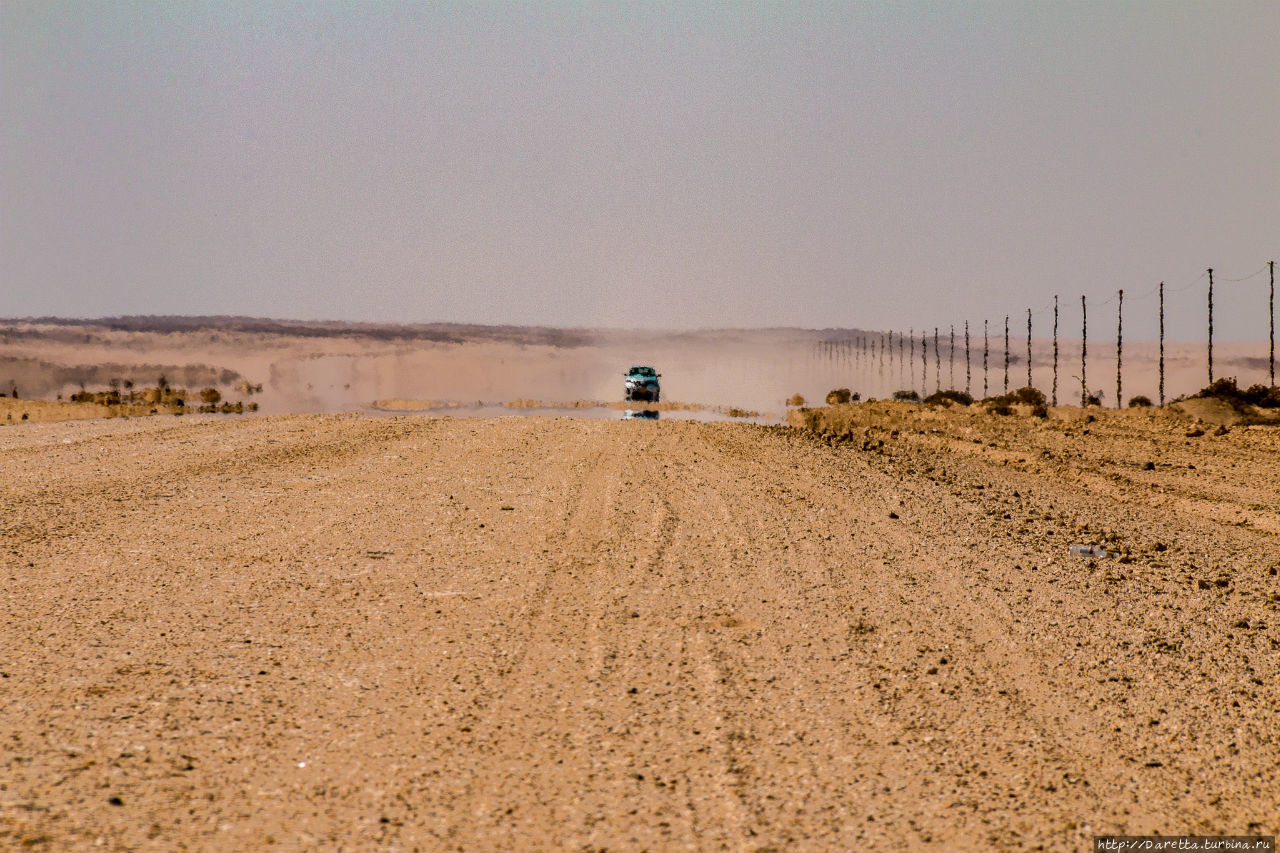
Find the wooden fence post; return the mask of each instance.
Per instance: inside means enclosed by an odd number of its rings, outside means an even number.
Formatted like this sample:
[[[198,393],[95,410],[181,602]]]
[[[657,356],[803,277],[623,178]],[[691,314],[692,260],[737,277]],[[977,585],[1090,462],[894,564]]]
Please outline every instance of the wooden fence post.
[[[935,392],[941,392],[940,373],[940,359],[939,336],[939,329],[935,326],[934,337],[935,369]]]
[[[1162,408],[1165,404],[1165,323],[1164,300],[1164,281],[1159,284],[1159,404]]]
[[[988,398],[988,365],[989,341],[988,320],[984,318],[984,335],[983,358],[983,398]]]
[[[1117,345],[1116,390],[1116,408],[1123,408],[1122,385],[1122,353],[1123,331],[1123,289],[1118,290],[1118,320]]]
[[[970,336],[968,319],[964,325],[965,347],[965,373],[966,381],[965,394],[971,396]]]
[[[954,391],[955,387],[954,368],[955,346],[955,334],[954,323],[950,327],[949,362],[949,389]]]
[[[914,328],[909,328],[909,357],[907,361],[907,373],[910,380],[909,387],[914,386],[913,371],[915,348]]]
[[[927,331],[922,330],[921,344],[922,366],[922,370],[921,397],[927,396]]]
[[[1004,379],[1003,384],[1004,388],[1003,393],[1007,394],[1009,389],[1009,370],[1010,358],[1009,335],[1009,315],[1006,315],[1004,326]]]
[[[1089,398],[1086,375],[1087,365],[1087,309],[1086,298],[1083,294],[1081,297],[1082,313],[1082,335],[1081,358],[1081,386],[1082,390],[1081,407],[1087,407]]]
[[[1213,269],[1209,267],[1208,272],[1209,279],[1208,292],[1208,345],[1207,354],[1208,376],[1209,385],[1212,385],[1214,380],[1213,359]]]
[[[1058,401],[1058,380],[1059,358],[1058,330],[1059,324],[1059,314],[1058,295],[1055,293],[1054,306],[1053,345],[1053,366],[1052,389],[1052,405],[1057,407]]]
[[[1032,370],[1032,312],[1029,308],[1027,311],[1027,387],[1033,387]]]

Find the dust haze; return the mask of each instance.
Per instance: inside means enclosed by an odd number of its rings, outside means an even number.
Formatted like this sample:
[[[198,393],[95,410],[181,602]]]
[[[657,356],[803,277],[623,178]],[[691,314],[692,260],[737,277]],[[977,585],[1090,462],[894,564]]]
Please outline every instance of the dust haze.
[[[663,374],[663,399],[713,407],[741,407],[781,418],[792,395],[820,402],[831,388],[846,387],[866,397],[887,397],[897,390],[967,389],[976,397],[1004,391],[1006,378],[1004,338],[990,337],[984,373],[982,336],[971,337],[967,363],[963,338],[942,330],[936,347],[931,332],[925,340],[861,329],[751,329],[678,332],[441,324],[398,325],[278,321],[248,318],[144,318],[11,320],[0,323],[0,384],[29,398],[49,398],[104,386],[113,379],[151,385],[162,373],[170,383],[190,387],[214,386],[231,398],[246,384],[263,388],[253,397],[265,414],[371,411],[379,401],[400,401],[414,409],[533,400],[552,402],[621,400],[621,375],[631,364],[652,364]],[[1188,394],[1207,384],[1204,344],[1166,344],[1166,397]],[[1219,376],[1236,376],[1242,386],[1267,380],[1266,344],[1217,343],[1214,369]],[[1158,397],[1157,348],[1153,342],[1125,342],[1122,396]],[[1106,405],[1115,405],[1115,343],[1091,342],[1086,377],[1090,393],[1100,392]],[[1063,403],[1081,399],[1079,341],[1060,340],[1058,395]],[[1052,342],[1032,339],[1032,384],[1049,394],[1053,384]],[[1012,389],[1026,385],[1026,340],[1010,341],[1008,384]]]

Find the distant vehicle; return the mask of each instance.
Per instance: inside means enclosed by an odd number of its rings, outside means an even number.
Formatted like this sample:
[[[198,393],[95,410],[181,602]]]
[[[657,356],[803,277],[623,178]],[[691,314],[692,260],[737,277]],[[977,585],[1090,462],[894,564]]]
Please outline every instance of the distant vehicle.
[[[624,396],[627,401],[643,400],[655,402],[660,402],[660,390],[659,379],[661,375],[657,373],[653,367],[645,366],[633,366],[624,376]]]
[[[622,420],[657,420],[661,417],[659,411],[655,410],[640,410],[626,409],[622,416]]]

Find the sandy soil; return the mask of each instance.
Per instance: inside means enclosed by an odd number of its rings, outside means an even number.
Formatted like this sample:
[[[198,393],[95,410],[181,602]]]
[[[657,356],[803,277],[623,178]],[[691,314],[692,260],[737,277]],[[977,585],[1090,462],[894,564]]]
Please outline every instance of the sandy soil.
[[[1280,827],[1280,757],[1275,710],[1280,693],[1280,433],[1257,426],[1187,437],[1187,425],[1158,416],[1038,421],[888,407],[855,441],[830,441],[796,430],[732,424],[545,419],[366,418],[341,416],[152,419],[16,425],[0,431],[0,613],[0,848],[141,850],[322,849],[1086,849],[1094,832],[1276,832]],[[1123,556],[1094,561],[1068,557],[1070,543],[1099,541]]]

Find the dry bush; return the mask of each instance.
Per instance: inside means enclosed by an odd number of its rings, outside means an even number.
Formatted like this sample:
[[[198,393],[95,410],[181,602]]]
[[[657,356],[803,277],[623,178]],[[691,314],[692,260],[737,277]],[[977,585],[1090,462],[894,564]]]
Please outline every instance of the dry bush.
[[[971,395],[962,391],[951,389],[950,390],[940,391],[926,397],[923,402],[930,405],[947,405],[956,404],[967,406],[973,404],[973,399]]]
[[[1031,406],[1031,415],[1038,417],[1047,417],[1046,397],[1040,390],[1027,386],[999,396],[986,398],[983,402],[991,414],[1002,415],[1010,415],[1014,413],[1014,406],[1019,405]]]
[[[800,407],[805,405],[806,401],[802,394],[796,393],[786,400],[786,405],[792,407]]]
[[[833,405],[846,404],[854,400],[859,399],[860,395],[854,395],[848,387],[830,390],[826,396],[825,400],[828,405]]]
[[[1216,380],[1211,384],[1195,394],[1191,398],[1209,398],[1218,399],[1228,403],[1238,409],[1248,405],[1256,406],[1260,408],[1280,408],[1280,387],[1257,384],[1243,390],[1239,388],[1235,377],[1225,377]]]

